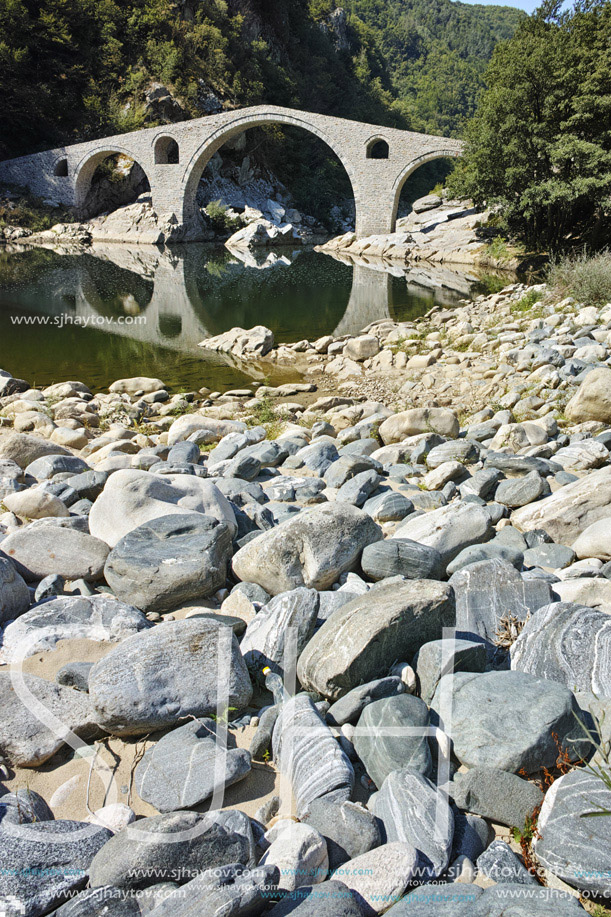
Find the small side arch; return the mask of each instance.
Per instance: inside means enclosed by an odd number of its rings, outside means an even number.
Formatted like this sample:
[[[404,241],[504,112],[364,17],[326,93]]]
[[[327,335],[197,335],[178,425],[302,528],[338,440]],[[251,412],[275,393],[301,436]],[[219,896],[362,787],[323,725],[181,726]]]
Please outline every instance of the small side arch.
[[[382,137],[375,137],[367,142],[366,149],[366,159],[389,159],[390,155],[389,143]]]
[[[154,144],[154,160],[155,164],[179,164],[180,160],[180,152],[178,142],[172,137],[167,135],[163,135],[155,139]]]
[[[54,166],[53,175],[56,177],[68,177],[68,162],[67,158],[63,157],[57,160]]]
[[[130,150],[117,146],[106,146],[85,155],[76,168],[74,182],[75,189],[74,198],[74,205],[77,212],[82,209],[87,197],[95,171],[100,164],[109,157],[115,155],[122,155],[138,164],[146,177],[149,187],[151,187],[150,178],[140,161],[136,159]]]
[[[393,185],[393,203],[391,225],[391,232],[394,232],[396,227],[396,220],[401,193],[403,186],[409,177],[423,164],[439,159],[452,158],[457,158],[461,156],[462,151],[455,148],[448,148],[432,151],[424,154],[411,161],[407,165],[398,176]]]

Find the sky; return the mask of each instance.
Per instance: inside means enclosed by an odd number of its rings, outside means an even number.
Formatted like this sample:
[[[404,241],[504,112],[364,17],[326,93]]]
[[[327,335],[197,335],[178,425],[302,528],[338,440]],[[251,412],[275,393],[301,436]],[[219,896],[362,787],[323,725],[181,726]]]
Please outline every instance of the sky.
[[[484,5],[496,5],[515,6],[531,14],[540,4],[540,0],[462,0],[462,2],[483,4]]]

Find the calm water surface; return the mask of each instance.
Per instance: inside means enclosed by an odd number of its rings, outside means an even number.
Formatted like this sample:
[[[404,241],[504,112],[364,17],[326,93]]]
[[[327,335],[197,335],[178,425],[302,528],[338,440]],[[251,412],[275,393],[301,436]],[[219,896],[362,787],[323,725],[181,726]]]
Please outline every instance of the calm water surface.
[[[385,317],[400,320],[417,318],[437,303],[452,306],[474,289],[475,278],[437,268],[432,276],[392,268],[392,273],[366,264],[344,263],[321,253],[301,250],[238,256],[195,244],[165,252],[151,246],[104,245],[79,254],[37,249],[0,249],[0,367],[39,386],[70,379],[83,381],[94,389],[104,388],[117,378],[135,375],[156,375],[172,387],[227,389],[250,379],[249,373],[229,364],[196,346],[205,338],[238,326],[249,328],[259,323],[272,328],[277,341],[288,342],[330,334],[355,333],[372,321]],[[271,373],[271,382],[287,378],[286,371]]]

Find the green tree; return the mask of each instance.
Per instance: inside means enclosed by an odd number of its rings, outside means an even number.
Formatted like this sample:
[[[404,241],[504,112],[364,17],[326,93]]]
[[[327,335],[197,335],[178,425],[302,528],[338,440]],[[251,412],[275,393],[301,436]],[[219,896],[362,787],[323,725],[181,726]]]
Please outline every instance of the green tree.
[[[577,234],[601,241],[609,230],[611,183],[611,4],[606,0],[579,0],[571,10],[561,12],[561,3],[550,0],[520,26],[513,38],[497,48],[486,75],[488,87],[466,132],[467,150],[450,181],[453,192],[497,206],[508,229],[531,245],[556,250],[569,245]]]

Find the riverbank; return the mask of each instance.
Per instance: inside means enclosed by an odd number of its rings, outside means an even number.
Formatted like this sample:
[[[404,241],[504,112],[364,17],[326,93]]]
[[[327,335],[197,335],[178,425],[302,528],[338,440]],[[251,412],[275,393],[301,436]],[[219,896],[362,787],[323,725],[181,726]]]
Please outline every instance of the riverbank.
[[[318,250],[329,254],[378,259],[391,263],[407,264],[428,263],[436,265],[463,266],[515,272],[522,270],[532,259],[527,259],[520,250],[500,238],[490,223],[494,211],[477,209],[471,201],[452,200],[441,194],[431,194],[414,202],[410,214],[398,219],[395,233],[357,238],[354,232],[347,232],[320,245]]]
[[[611,503],[611,306],[585,306],[545,288],[516,285],[452,310],[438,306],[416,322],[378,322],[358,333],[275,347],[269,328],[236,329],[202,343],[217,352],[264,367],[286,359],[303,361],[302,382],[286,386],[252,385],[226,393],[169,390],[162,378],[123,378],[95,395],[84,382],[68,381],[38,390],[5,372],[0,377],[0,587],[2,616],[0,748],[4,767],[3,832],[17,807],[20,826],[0,888],[42,916],[76,893],[72,907],[88,911],[110,888],[141,913],[132,876],[156,917],[183,906],[207,914],[212,894],[225,904],[246,894],[246,866],[251,913],[284,914],[292,896],[316,893],[315,908],[341,894],[350,914],[408,912],[426,891],[413,888],[435,879],[436,913],[451,913],[459,893],[502,904],[504,894],[527,895],[529,914],[546,915],[553,892],[555,913],[569,917],[607,894],[608,818],[585,819],[593,804],[611,809],[608,753],[611,671],[604,649],[611,601],[608,526]],[[294,664],[304,693],[285,701],[266,692],[265,666],[280,675]],[[596,749],[579,730],[592,714],[601,726]],[[70,839],[70,861],[53,839],[55,828]],[[140,839],[142,830],[156,832],[155,855]],[[436,724],[434,745],[413,733]],[[221,887],[213,872],[221,868],[235,878]],[[416,850],[427,856],[423,875]]]

